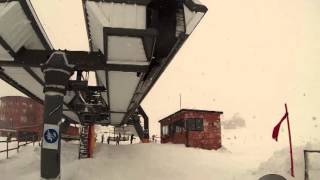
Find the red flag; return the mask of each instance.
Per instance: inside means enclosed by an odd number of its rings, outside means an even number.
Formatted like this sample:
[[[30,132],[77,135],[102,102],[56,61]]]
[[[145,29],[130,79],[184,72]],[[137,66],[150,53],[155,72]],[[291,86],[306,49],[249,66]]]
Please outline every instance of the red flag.
[[[272,138],[276,140],[277,142],[278,140],[278,136],[280,128],[281,125],[283,121],[287,118],[288,114],[287,111],[285,114],[277,125],[274,127],[272,135]]]
[[[291,168],[291,176],[294,177],[294,166],[293,157],[292,142],[291,135],[290,124],[288,112],[287,104],[285,104],[285,108],[286,112],[285,114],[277,125],[274,127],[272,135],[272,138],[276,140],[276,141],[278,140],[278,136],[280,128],[282,123],[285,119],[287,120],[288,130],[289,139],[290,149]]]

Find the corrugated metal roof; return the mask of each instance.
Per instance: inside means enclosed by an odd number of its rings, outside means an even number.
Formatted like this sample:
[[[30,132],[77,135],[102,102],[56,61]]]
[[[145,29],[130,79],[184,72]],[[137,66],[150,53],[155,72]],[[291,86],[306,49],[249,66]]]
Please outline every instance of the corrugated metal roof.
[[[179,114],[185,112],[191,112],[206,113],[221,114],[223,114],[223,112],[221,111],[204,110],[197,109],[182,109],[172,114],[167,116],[168,117],[163,118],[157,122],[160,122],[167,119],[171,117]]]

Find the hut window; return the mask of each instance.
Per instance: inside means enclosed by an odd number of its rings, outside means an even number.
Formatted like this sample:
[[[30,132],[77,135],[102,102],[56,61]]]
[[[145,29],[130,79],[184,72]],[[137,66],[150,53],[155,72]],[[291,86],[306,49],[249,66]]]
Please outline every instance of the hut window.
[[[25,123],[27,122],[27,117],[25,116],[21,116],[20,118],[20,122]]]
[[[178,126],[176,126],[176,133],[180,133],[183,132],[183,128]]]
[[[183,132],[184,126],[184,121],[183,120],[179,120],[175,122],[174,123],[175,129],[175,133],[179,133]]]
[[[166,126],[163,126],[162,129],[162,134],[164,135],[168,135],[169,133],[167,124]]]
[[[188,118],[187,123],[188,130],[193,131],[203,131],[203,119],[189,119]]]

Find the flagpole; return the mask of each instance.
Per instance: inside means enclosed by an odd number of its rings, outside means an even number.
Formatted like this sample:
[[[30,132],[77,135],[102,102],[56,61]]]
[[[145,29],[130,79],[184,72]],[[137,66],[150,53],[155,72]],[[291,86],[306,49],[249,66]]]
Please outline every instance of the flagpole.
[[[179,93],[179,97],[180,97],[179,101],[180,105],[179,103],[180,107],[180,111],[181,110],[182,102],[182,97],[181,93]]]
[[[290,148],[291,164],[291,176],[294,177],[294,169],[293,158],[292,143],[291,133],[290,126],[289,116],[288,111],[287,104],[285,104],[285,108],[287,116],[287,122],[288,128],[289,138]]]

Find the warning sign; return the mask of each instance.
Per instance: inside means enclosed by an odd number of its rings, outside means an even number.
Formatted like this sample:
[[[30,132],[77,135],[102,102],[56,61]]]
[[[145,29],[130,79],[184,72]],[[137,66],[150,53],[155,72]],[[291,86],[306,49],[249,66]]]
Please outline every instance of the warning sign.
[[[43,148],[48,149],[58,149],[59,135],[59,127],[58,125],[46,124],[44,125],[43,138]]]

